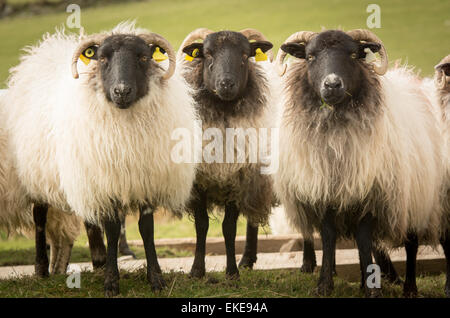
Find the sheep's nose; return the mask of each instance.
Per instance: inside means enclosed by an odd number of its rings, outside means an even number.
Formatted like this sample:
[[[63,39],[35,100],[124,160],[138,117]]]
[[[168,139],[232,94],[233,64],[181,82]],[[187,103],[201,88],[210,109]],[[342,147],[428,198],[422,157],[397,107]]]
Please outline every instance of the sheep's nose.
[[[231,79],[225,78],[227,79],[222,79],[219,83],[219,85],[220,89],[224,90],[228,90],[232,89],[235,85],[234,81]]]
[[[324,88],[327,89],[331,90],[335,89],[339,89],[343,87],[343,83],[341,78],[338,76],[334,74],[331,74],[327,76],[324,81]]]
[[[122,83],[113,88],[113,92],[117,97],[124,98],[131,94],[132,90],[131,86]]]

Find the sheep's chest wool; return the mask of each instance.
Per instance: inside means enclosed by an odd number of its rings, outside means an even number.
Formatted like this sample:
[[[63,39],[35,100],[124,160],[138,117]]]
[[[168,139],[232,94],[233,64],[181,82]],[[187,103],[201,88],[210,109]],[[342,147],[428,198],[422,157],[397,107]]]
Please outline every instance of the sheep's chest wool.
[[[180,211],[189,196],[194,176],[195,165],[191,163],[175,163],[171,158],[171,151],[176,142],[170,138],[175,128],[186,128],[193,133],[196,122],[195,110],[184,80],[178,74],[163,82],[158,74],[150,77],[148,93],[127,109],[119,109],[106,99],[96,77],[92,75],[92,70],[82,68],[80,79],[72,79],[70,73],[70,61],[77,42],[74,37],[57,34],[45,38],[40,46],[30,49],[31,54],[22,58],[22,62],[14,71],[10,84],[10,99],[16,101],[8,112],[13,148],[17,156],[18,170],[32,199],[45,201],[64,210],[72,210],[85,219],[96,221],[118,207],[124,210],[142,204],[162,205],[175,212]],[[139,31],[132,28],[126,31],[133,35]],[[29,87],[25,92],[20,87]]]

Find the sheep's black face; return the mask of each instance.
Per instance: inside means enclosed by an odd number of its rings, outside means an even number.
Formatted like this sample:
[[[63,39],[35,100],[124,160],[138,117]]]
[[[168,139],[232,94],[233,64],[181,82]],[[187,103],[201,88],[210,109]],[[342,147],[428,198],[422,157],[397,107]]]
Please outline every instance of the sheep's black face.
[[[260,48],[264,53],[272,47],[272,43],[264,41],[251,42],[242,34],[238,32],[225,31],[209,34],[205,39],[203,43],[195,43],[183,48],[183,53],[203,59],[203,82],[208,91],[223,100],[228,101],[232,101],[237,99],[242,96],[247,86],[249,69],[248,58],[256,55],[256,49]]]
[[[335,106],[346,103],[361,90],[361,85],[365,81],[367,68],[364,65],[361,59],[366,58],[365,48],[369,48],[374,53],[379,51],[381,47],[379,44],[370,42],[362,43],[355,41],[348,35],[341,31],[335,30],[331,30],[320,33],[307,44],[291,43],[284,44],[280,49],[298,58],[306,59],[308,81],[315,92],[325,103]]]
[[[147,44],[144,40],[137,36],[127,35],[114,35],[107,38],[98,49],[96,53],[98,60],[99,70],[106,98],[114,103],[119,109],[127,109],[138,100],[147,94],[149,89],[148,82],[148,77],[151,72],[153,48]]]

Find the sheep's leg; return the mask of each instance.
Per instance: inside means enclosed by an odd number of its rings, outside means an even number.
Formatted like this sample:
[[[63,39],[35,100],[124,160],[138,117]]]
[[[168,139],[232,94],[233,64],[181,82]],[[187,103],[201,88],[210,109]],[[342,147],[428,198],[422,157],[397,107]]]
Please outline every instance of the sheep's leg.
[[[106,217],[104,222],[104,226],[107,242],[107,248],[105,270],[105,284],[104,282],[105,296],[110,297],[115,296],[119,294],[119,273],[117,260],[118,250],[118,242],[120,234],[120,220],[117,211],[115,211],[115,215],[112,217]]]
[[[136,255],[135,254],[129,247],[126,237],[126,232],[125,215],[121,214],[120,218],[121,222],[121,233],[119,239],[119,250],[120,254],[125,255],[130,255],[135,259],[136,259]]]
[[[314,246],[314,239],[312,238],[304,238],[303,245],[303,263],[301,269],[300,267],[301,272],[308,273],[313,273],[314,270],[317,264],[316,262],[316,258]]]
[[[241,260],[239,264],[239,268],[247,268],[252,269],[254,264],[257,260],[257,253],[258,231],[258,226],[254,226],[247,221],[246,237],[246,241],[244,253]]]
[[[373,249],[373,253],[375,260],[375,261],[380,267],[382,273],[388,281],[392,284],[394,284],[399,285],[403,283],[396,271],[394,266],[389,256],[389,255],[384,249],[374,245]]]
[[[407,259],[406,260],[406,276],[403,291],[404,297],[417,297],[416,274],[416,260],[418,248],[418,239],[417,235],[413,233],[409,233],[406,240],[405,245]]]
[[[190,272],[190,276],[196,278],[200,278],[205,276],[205,265],[206,243],[206,239],[209,226],[209,218],[207,213],[207,209],[206,194],[203,192],[198,194],[197,198],[192,203],[194,212],[194,216],[196,233],[196,247],[194,261]]]
[[[367,271],[369,265],[373,264],[372,255],[372,239],[373,223],[374,219],[370,213],[367,213],[361,220],[358,225],[356,230],[355,237],[359,253],[361,274],[362,278],[362,285],[364,286],[366,297],[377,297],[381,295],[381,290],[378,288],[372,288],[367,285],[368,272]]]
[[[322,221],[321,231],[321,235],[323,248],[323,254],[322,265],[319,278],[317,290],[317,294],[324,296],[329,296],[334,288],[333,275],[333,269],[335,262],[336,236],[335,211],[329,208],[326,212]]]
[[[236,229],[239,212],[235,204],[226,204],[225,209],[225,216],[222,225],[222,229],[225,241],[227,262],[226,269],[226,273],[227,277],[231,279],[235,279],[239,278],[239,271],[236,264],[235,251],[235,247]]]
[[[154,221],[153,212],[152,208],[148,207],[140,207],[139,229],[140,233],[143,240],[147,263],[147,279],[150,284],[152,291],[158,291],[163,289],[166,285],[162,275],[162,272],[158,263],[154,239]]]
[[[446,232],[441,239],[441,244],[443,248],[446,259],[447,271],[446,276],[445,293],[447,298],[450,298],[450,230],[447,230]]]
[[[106,248],[103,239],[103,233],[102,229],[98,226],[87,222],[84,223],[86,230],[88,239],[92,262],[94,269],[98,269],[103,267],[106,263]]]
[[[47,204],[34,204],[33,211],[33,217],[35,225],[35,245],[36,251],[35,268],[35,272],[38,277],[49,277],[49,262],[47,254],[46,235],[46,226],[48,206]]]
[[[60,238],[54,238],[50,245],[51,249],[50,256],[50,274],[65,274],[68,266],[73,245],[64,241],[64,239]]]

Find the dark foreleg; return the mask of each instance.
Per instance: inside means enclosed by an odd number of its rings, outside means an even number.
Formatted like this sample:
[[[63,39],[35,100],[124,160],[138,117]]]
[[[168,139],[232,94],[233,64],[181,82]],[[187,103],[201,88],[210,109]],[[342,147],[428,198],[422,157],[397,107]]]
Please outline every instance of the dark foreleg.
[[[209,218],[207,212],[207,207],[206,194],[203,192],[198,192],[198,196],[191,202],[192,208],[194,212],[194,218],[196,233],[196,245],[194,261],[191,270],[190,275],[191,277],[200,278],[205,275],[205,265],[206,243],[206,239],[209,226]]]
[[[106,217],[104,221],[104,227],[107,240],[107,248],[105,270],[105,285],[104,283],[105,295],[106,297],[110,297],[115,296],[119,294],[119,275],[117,259],[118,251],[118,242],[120,234],[120,220],[117,211],[115,211],[114,215],[110,217]]]
[[[139,226],[139,230],[142,237],[144,243],[144,247],[146,255],[147,263],[147,278],[153,291],[158,291],[163,289],[166,285],[158,262],[157,257],[154,239],[154,225],[153,208],[147,207],[142,207],[140,210]]]
[[[417,235],[413,233],[409,233],[406,240],[405,244],[406,254],[406,276],[403,291],[405,297],[417,297],[416,274],[416,262],[418,247],[418,239]]]
[[[305,273],[313,273],[314,270],[317,264],[316,261],[316,257],[314,247],[314,238],[304,238],[303,245],[304,245],[303,252],[303,264],[300,270]]]
[[[239,265],[240,268],[247,268],[252,269],[254,264],[257,260],[257,253],[258,231],[258,226],[253,225],[247,221],[246,240],[245,248],[244,253],[240,262]]]
[[[35,272],[38,277],[49,277],[49,262],[47,254],[46,235],[46,225],[47,217],[48,205],[44,204],[34,204],[33,211],[33,216],[35,227],[35,247],[36,251],[35,268]]]
[[[371,214],[367,213],[361,220],[358,225],[356,230],[355,237],[359,253],[362,282],[361,282],[364,287],[366,297],[373,297],[380,296],[381,289],[370,285],[369,287],[368,280],[368,271],[369,265],[373,264],[372,255],[372,245],[373,218]]]
[[[121,231],[119,239],[119,250],[120,254],[125,255],[130,255],[134,258],[136,258],[136,256],[134,252],[130,249],[126,238],[126,230],[125,215],[121,214],[120,220],[121,222]]]
[[[383,275],[391,284],[395,284],[398,285],[402,284],[402,281],[396,271],[387,251],[382,248],[377,246],[373,246],[373,253],[375,260],[375,261],[380,267],[381,271]]]
[[[447,230],[445,234],[442,236],[441,240],[441,244],[443,248],[446,259],[446,271],[447,269],[446,276],[445,293],[447,298],[450,298],[450,230]]]
[[[333,275],[333,269],[335,262],[336,236],[335,211],[329,208],[325,213],[324,217],[322,221],[321,230],[321,234],[323,249],[322,267],[321,268],[318,284],[317,291],[319,295],[329,296],[334,288]]]
[[[239,212],[235,204],[231,203],[225,205],[225,216],[222,224],[222,228],[225,241],[227,262],[226,269],[226,274],[228,278],[234,279],[239,277],[239,271],[236,264],[235,251],[235,247],[236,229]]]
[[[89,247],[93,266],[94,269],[98,269],[103,267],[106,263],[106,248],[103,239],[103,232],[101,228],[97,225],[92,224],[88,222],[84,222],[85,227],[89,243]]]

